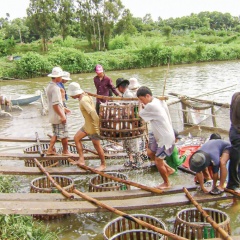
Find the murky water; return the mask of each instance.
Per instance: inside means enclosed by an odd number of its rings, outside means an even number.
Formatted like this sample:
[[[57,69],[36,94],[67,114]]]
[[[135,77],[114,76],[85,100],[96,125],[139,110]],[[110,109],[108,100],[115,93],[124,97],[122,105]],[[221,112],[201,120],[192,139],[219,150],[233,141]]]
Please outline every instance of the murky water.
[[[193,96],[198,96],[208,92],[209,94],[202,97],[204,99],[230,103],[231,95],[239,89],[238,83],[240,78],[240,61],[232,61],[230,62],[220,62],[173,66],[171,66],[167,75],[167,67],[162,67],[154,68],[107,72],[106,74],[113,79],[114,84],[118,77],[128,78],[133,77],[138,78],[141,85],[145,85],[151,88],[155,96],[166,95],[171,92]],[[48,116],[41,116],[41,102],[37,102],[23,107],[23,111],[18,111],[12,112],[13,118],[1,118],[0,131],[0,136],[23,137],[28,137],[35,138],[35,132],[38,132],[40,138],[46,138],[47,134],[51,134],[51,127],[48,121]],[[102,239],[102,230],[105,224],[117,216],[111,213],[99,213],[95,214],[81,214],[73,215],[64,219],[53,221],[48,223],[52,229],[59,228],[64,229],[61,238],[65,240],[69,239],[94,240]],[[12,97],[17,94],[31,94],[46,87],[50,79],[46,77],[28,80],[14,81],[0,81],[0,94],[4,94]],[[207,204],[203,205],[224,210],[231,216],[231,224],[234,234],[240,235],[240,228],[238,227],[240,218],[240,204],[232,204],[232,200]],[[163,220],[171,231],[176,213],[187,206],[179,207],[138,211],[138,213],[143,213],[155,216]],[[72,110],[72,114],[68,117],[70,136],[71,138],[82,125],[83,120],[76,100],[69,99],[67,103],[68,107]],[[156,185],[160,179],[158,172],[145,173],[147,172],[128,173],[129,179],[140,182],[142,178],[146,179],[146,184],[150,186]],[[95,88],[93,82],[94,73],[88,74],[79,74],[71,76],[74,81],[78,82],[85,91],[95,93]],[[21,152],[30,143],[20,143],[0,142],[0,152]],[[193,181],[193,177],[179,171],[178,175],[171,177],[172,184],[182,184]],[[20,181],[22,182],[22,191],[28,191],[29,187],[29,181],[35,177],[22,177]],[[7,161],[7,164],[17,166],[21,163],[14,161]],[[75,176],[74,179],[82,184],[83,178]],[[214,95],[209,93],[218,90]],[[176,99],[170,98],[171,101]]]

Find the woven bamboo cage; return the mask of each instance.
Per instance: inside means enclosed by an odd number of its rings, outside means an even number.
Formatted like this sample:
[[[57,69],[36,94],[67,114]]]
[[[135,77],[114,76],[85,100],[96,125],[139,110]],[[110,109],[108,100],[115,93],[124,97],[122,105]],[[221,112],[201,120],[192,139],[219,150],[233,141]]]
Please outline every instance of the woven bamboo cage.
[[[30,192],[33,193],[55,193],[59,192],[57,189],[49,179],[45,176],[31,180],[31,187]],[[74,183],[73,179],[70,178],[65,176],[56,175],[52,175],[52,177],[57,184],[58,184],[64,189],[69,192],[73,192],[74,187]]]
[[[45,167],[52,167],[60,165],[69,165],[69,161],[67,160],[63,160],[46,159],[38,161]],[[24,153],[29,154],[34,154],[39,153],[39,146],[37,145],[33,145],[23,149]],[[26,168],[27,167],[37,167],[37,166],[34,160],[30,159],[26,159],[24,160]],[[48,143],[42,143],[41,145],[40,143],[41,150],[44,152],[46,152],[49,147],[50,144]],[[68,149],[71,153],[76,154],[77,154],[77,151],[76,146],[70,145],[68,145]],[[61,154],[62,152],[62,148],[58,148],[57,150],[57,154]]]
[[[126,184],[118,182],[103,176],[99,175],[96,176],[90,179],[89,184],[89,191],[92,192],[97,192],[112,191],[125,190],[129,190],[130,188],[130,186]],[[121,179],[127,180],[127,176],[125,174],[116,172],[108,172],[107,174],[111,175],[112,176],[117,177]]]
[[[24,153],[28,154],[32,154],[39,153],[39,146],[37,145],[33,145],[28,147],[23,150],[24,152]],[[43,143],[41,144],[40,145],[41,149],[44,153],[45,152],[48,150],[50,144],[48,143]],[[68,145],[68,150],[72,153],[76,154],[77,152],[76,146],[70,145]],[[62,148],[58,148],[57,153],[61,153],[62,152]]]
[[[53,184],[45,175],[44,177],[40,177],[32,180],[31,183],[30,193],[59,193],[59,191]],[[73,192],[74,188],[74,180],[68,177],[57,175],[52,175],[53,180],[65,190],[71,193]],[[33,215],[34,218],[44,220],[49,220],[62,218],[69,215],[70,214],[37,214]]]
[[[192,240],[221,237],[221,235],[212,227],[210,223],[208,223],[206,219],[197,209],[193,208],[188,208],[190,209],[184,209],[178,212],[175,220],[174,227],[174,233],[178,235],[186,238]],[[225,213],[219,210],[208,208],[204,208],[204,209],[211,218],[222,228],[230,235],[231,233],[230,224],[230,220],[229,216]]]
[[[59,161],[58,160],[50,159],[45,159],[47,160],[43,159],[45,160],[39,160],[39,161],[43,167],[55,167],[59,165]],[[37,165],[35,161],[33,160],[35,159],[24,159],[25,166],[28,167],[37,167]]]
[[[39,146],[35,144],[33,145],[32,145],[28,147],[23,150],[24,153],[29,154],[39,153]],[[42,151],[46,151],[49,147],[49,143],[44,143],[40,144],[40,146],[42,150]]]
[[[107,224],[104,228],[103,232],[105,240],[123,240],[127,239],[136,240],[167,240],[166,236],[163,235],[159,233],[153,231],[135,222],[123,217],[118,217],[112,221]],[[166,227],[164,223],[157,218],[154,217],[149,215],[141,214],[132,214],[132,216],[164,230],[166,230]]]
[[[119,140],[123,140],[137,138],[143,136],[145,133],[146,127],[146,123],[139,117],[138,110],[138,105],[133,103],[114,103],[113,102],[106,104],[100,104],[100,112],[99,116],[100,124],[100,136],[104,139]]]

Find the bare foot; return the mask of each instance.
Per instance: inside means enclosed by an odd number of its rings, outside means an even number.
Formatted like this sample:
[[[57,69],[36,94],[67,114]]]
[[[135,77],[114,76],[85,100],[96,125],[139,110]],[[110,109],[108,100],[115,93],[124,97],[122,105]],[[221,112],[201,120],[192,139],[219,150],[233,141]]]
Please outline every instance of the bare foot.
[[[76,156],[76,155],[68,151],[69,152],[62,152],[62,156],[67,156],[72,157]]]
[[[46,151],[46,155],[59,155],[54,151]]]
[[[79,160],[77,161],[71,162],[72,165],[79,165],[77,164],[85,165],[85,160]]]
[[[101,171],[105,170],[106,168],[106,166],[105,165],[101,165],[97,168],[96,169],[96,170]]]
[[[166,183],[163,183],[157,186],[155,186],[155,188],[162,189],[167,189],[171,187],[171,185]]]
[[[217,188],[222,192],[224,192],[224,187],[223,187],[219,185]]]

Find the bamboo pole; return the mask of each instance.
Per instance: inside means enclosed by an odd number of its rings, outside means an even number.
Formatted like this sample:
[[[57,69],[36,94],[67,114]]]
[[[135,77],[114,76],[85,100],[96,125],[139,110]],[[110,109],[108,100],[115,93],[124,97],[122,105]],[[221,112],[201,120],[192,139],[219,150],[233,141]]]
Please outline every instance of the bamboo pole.
[[[185,187],[184,186],[183,190],[188,198],[200,212],[212,226],[216,231],[218,231],[224,240],[232,240],[232,239],[226,231],[222,228],[212,219],[210,215],[208,215],[206,211],[200,206],[196,200],[194,200],[194,199]]]
[[[240,193],[238,193],[231,189],[225,188],[224,187],[224,191],[228,192],[236,196],[240,197]]]
[[[140,225],[159,233],[164,235],[172,239],[173,240],[187,240],[187,239],[176,235],[168,231],[157,227],[139,219],[134,217],[135,216],[128,215],[128,214],[110,206],[105,204],[100,201],[89,196],[83,193],[76,189],[74,189],[73,192],[84,199],[90,202],[108,210],[125,218],[129,220],[137,223]]]
[[[235,85],[232,85],[228,87],[226,87],[219,89],[209,92],[204,93],[196,96],[193,96],[196,98],[204,96],[213,94],[217,93],[221,93],[222,91],[233,87],[237,85],[238,84],[233,84]],[[175,101],[168,104],[168,105],[172,105],[180,102],[182,100],[177,100]]]
[[[228,108],[231,106],[227,103],[219,103],[214,101],[204,100],[196,98],[190,97],[183,95],[182,95],[175,93],[169,93],[169,95],[172,95],[178,97],[184,97],[189,100],[195,101],[197,102],[210,104],[222,107]]]
[[[66,190],[61,187],[51,176],[45,169],[41,164],[35,157],[34,160],[39,169],[43,172],[52,183],[60,192],[62,195],[68,198],[73,199],[74,197],[74,195],[69,194]]]
[[[163,190],[151,187],[146,186],[138,183],[126,180],[116,177],[113,176],[109,174],[107,174],[92,168],[85,165],[84,165],[77,163],[77,166],[87,171],[90,171],[94,173],[98,174],[102,176],[113,180],[119,182],[133,186],[147,191],[155,193],[160,194],[164,192]],[[68,158],[68,161],[71,163],[76,163],[76,161],[75,161],[70,158]]]
[[[95,94],[88,92],[84,92],[86,93],[90,96],[95,97],[99,99],[102,99],[110,101],[138,101],[138,98],[132,98],[116,97],[112,97],[100,95]],[[165,96],[161,96],[159,97],[155,97],[158,98],[160,100],[166,100],[169,98]]]
[[[37,143],[38,150],[40,154],[41,157],[44,157],[45,154],[43,152],[41,146],[39,137],[37,132],[35,132],[36,139]]]

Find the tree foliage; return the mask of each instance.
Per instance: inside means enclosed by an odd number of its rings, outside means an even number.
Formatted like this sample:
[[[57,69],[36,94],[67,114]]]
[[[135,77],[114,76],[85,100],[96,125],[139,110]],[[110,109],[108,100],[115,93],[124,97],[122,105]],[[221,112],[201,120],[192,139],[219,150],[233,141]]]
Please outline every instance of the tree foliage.
[[[56,0],[44,0],[46,1],[38,0],[30,0],[29,8],[27,10],[27,14],[30,19],[30,23],[32,28],[35,32],[41,36],[42,41],[43,51],[47,51],[47,42],[54,31],[56,23],[56,13],[59,5],[58,5]]]
[[[114,25],[120,14],[123,8],[123,6],[120,0],[77,0],[78,4],[79,4],[77,13],[80,19],[81,28],[90,44],[91,44],[94,50],[103,50],[107,49],[113,29]]]
[[[60,0],[59,11],[58,17],[60,29],[63,40],[65,40],[68,35],[70,35],[71,27],[73,20],[75,10],[74,5],[74,1],[72,0]]]

